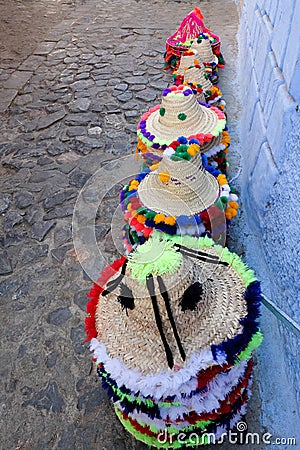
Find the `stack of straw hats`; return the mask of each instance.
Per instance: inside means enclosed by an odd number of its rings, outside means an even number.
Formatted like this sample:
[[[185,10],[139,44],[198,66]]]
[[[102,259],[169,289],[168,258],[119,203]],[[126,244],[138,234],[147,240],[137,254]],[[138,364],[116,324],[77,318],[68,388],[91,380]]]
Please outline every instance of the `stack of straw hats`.
[[[167,38],[166,43],[166,50],[164,58],[165,60],[165,67],[163,68],[177,70],[182,54],[191,48],[192,43],[197,39],[199,35],[204,34],[209,37],[209,41],[211,45],[213,53],[217,56],[217,67],[224,68],[225,62],[220,50],[221,46],[221,41],[219,37],[206,27],[203,21],[204,18],[199,8],[194,8],[183,20],[174,34]]]
[[[238,212],[238,197],[226,176],[229,139],[221,92],[210,81],[218,62],[215,54],[221,55],[210,44],[213,34],[203,26],[201,11],[196,8],[184,21],[181,38],[185,35],[184,50],[176,55],[180,73],[174,74],[175,85],[165,88],[162,93],[161,102],[142,115],[137,127],[138,151],[142,154],[144,168],[121,190],[120,199],[124,217],[123,239],[126,254],[104,270],[90,291],[85,328],[102,385],[112,400],[116,414],[126,429],[139,440],[157,448],[187,448],[215,442],[243,417],[251,394],[253,354],[262,341],[259,325],[259,311],[261,300],[260,284],[253,273],[237,255],[226,249],[227,227]],[[174,35],[169,44],[170,49],[177,39]],[[184,54],[192,44],[193,49]]]
[[[199,142],[195,139],[188,140],[182,136],[164,151],[162,161],[155,170],[146,169],[129,182],[121,192],[121,205],[124,212],[125,226],[123,230],[123,237],[126,249],[130,251],[132,246],[143,243],[150,235],[155,228],[170,235],[178,234],[182,235],[201,236],[209,234],[216,242],[224,244],[226,240],[226,232],[232,218],[236,216],[238,207],[238,198],[233,188],[229,186],[226,176],[209,164],[205,155],[201,155]]]
[[[252,272],[242,262],[238,256],[219,246],[215,246],[210,238],[167,237],[156,232],[147,242],[106,269],[89,293],[90,300],[87,307],[89,315],[86,321],[86,330],[102,385],[107,391],[113,402],[116,413],[126,429],[138,439],[157,448],[177,448],[193,446],[207,443],[208,434],[215,439],[238,422],[245,412],[251,389],[253,352],[261,342],[258,320],[261,297],[259,283]]]
[[[138,139],[137,151],[142,153],[144,157],[144,162],[148,165],[161,160],[163,151],[174,141],[180,136],[184,136],[189,139],[196,136],[200,141],[201,152],[206,154],[207,157],[217,156],[220,151],[226,151],[229,143],[227,140],[228,135],[225,115],[220,109],[208,104],[199,102],[194,90],[188,86],[181,85],[177,86],[175,85],[165,89],[162,93],[161,104],[157,105],[144,114],[139,121],[137,133]]]

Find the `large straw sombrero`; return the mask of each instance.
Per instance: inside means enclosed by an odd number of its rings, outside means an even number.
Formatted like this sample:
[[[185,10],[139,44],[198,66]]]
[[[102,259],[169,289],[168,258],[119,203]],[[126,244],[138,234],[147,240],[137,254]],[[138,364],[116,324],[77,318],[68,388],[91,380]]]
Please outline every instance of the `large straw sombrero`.
[[[200,153],[200,148],[195,139],[189,141],[182,137],[163,152],[162,162],[145,169],[130,181],[122,190],[120,194],[120,201],[124,216],[125,226],[122,233],[125,249],[130,251],[132,245],[145,243],[154,229],[158,229],[170,235],[178,234],[183,235],[197,236],[210,235],[217,243],[225,243],[227,227],[231,223],[231,219],[237,215],[238,205],[238,197],[234,188],[229,185],[225,175],[213,165],[209,164],[206,156]]]
[[[185,215],[189,216],[202,211],[213,205],[220,195],[220,189],[219,184],[215,177],[210,174],[203,168],[201,154],[199,151],[196,156],[190,161],[179,159],[177,162],[165,154],[157,170],[149,173],[139,185],[138,194],[143,205],[150,209],[167,215],[174,216]]]
[[[204,104],[200,104],[197,100],[191,88],[180,86],[172,86],[163,91],[161,104],[151,109],[143,115],[138,125],[137,133],[140,140],[147,146],[156,150],[164,150],[172,142],[181,136],[190,137],[197,137],[200,141],[201,146],[208,145],[205,151],[216,145],[216,140],[222,138],[222,132],[226,125],[225,115],[217,108]]]
[[[184,367],[189,368],[189,378],[204,368],[228,361],[232,363],[239,354],[246,349],[258,329],[258,307],[261,300],[259,286],[252,272],[241,261],[237,256],[222,248],[213,246],[211,240],[202,238],[185,240],[179,237],[168,240],[158,235],[136,249],[103,287],[95,309],[95,321],[98,342],[102,343],[109,358],[121,361],[130,370],[136,371],[135,382],[139,373],[144,377],[160,373],[166,375],[161,377],[161,385],[167,382],[167,373],[174,373],[174,383],[179,380],[183,382],[187,374]],[[121,366],[110,364],[111,372],[122,370]],[[181,370],[184,376],[180,377],[175,373]],[[214,355],[210,361],[210,351]]]

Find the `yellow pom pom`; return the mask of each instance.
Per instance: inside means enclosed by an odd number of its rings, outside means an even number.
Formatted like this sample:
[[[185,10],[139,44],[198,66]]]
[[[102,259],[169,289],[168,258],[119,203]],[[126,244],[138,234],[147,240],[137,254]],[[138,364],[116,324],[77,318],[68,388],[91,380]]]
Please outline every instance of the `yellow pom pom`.
[[[192,144],[188,147],[187,152],[187,153],[191,155],[191,156],[195,156],[198,152],[200,148],[200,146],[196,144]]]
[[[149,167],[151,171],[153,171],[157,169],[158,169],[158,168],[160,164],[160,162],[155,164],[154,164]]]
[[[161,213],[157,214],[154,218],[154,221],[156,224],[161,223],[165,221],[165,216],[162,214]]]
[[[167,183],[170,179],[170,175],[168,171],[161,171],[158,175],[159,178],[162,183]]]
[[[172,226],[175,225],[176,221],[175,217],[173,216],[169,216],[165,218],[165,224],[168,225]]]
[[[130,186],[136,188],[139,184],[140,183],[136,180],[132,180],[130,184]]]
[[[132,206],[130,202],[127,206],[127,210],[130,211],[132,211]]]
[[[218,182],[220,186],[228,184],[226,177],[224,174],[219,174],[217,177]]]

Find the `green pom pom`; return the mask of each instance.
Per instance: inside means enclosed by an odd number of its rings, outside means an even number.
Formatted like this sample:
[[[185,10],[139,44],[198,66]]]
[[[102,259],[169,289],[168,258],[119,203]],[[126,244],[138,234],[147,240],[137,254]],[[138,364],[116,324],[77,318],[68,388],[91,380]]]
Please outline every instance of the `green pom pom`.
[[[166,273],[173,273],[178,270],[182,263],[182,255],[173,245],[170,241],[165,238],[158,236],[151,238],[142,245],[138,246],[137,249],[128,256],[128,262],[127,266],[131,271],[131,276],[143,283],[145,283],[147,277],[151,274],[158,275],[162,275]]]
[[[179,145],[176,149],[176,153],[183,153],[187,151],[188,147],[187,145],[183,144]]]
[[[187,153],[183,153],[181,157],[182,157],[182,159],[189,161],[191,159],[191,155],[190,155]]]
[[[146,213],[148,211],[147,208],[143,207],[141,207],[137,209],[137,213],[139,214],[143,214],[142,215]]]
[[[186,120],[187,117],[185,113],[179,113],[178,115],[178,119],[182,121]]]
[[[161,107],[159,111],[160,115],[163,116],[165,115],[165,108]]]
[[[178,153],[180,154],[175,154],[171,155],[170,159],[173,161],[181,161],[183,158],[183,153]]]
[[[151,220],[153,220],[156,215],[156,212],[146,210],[148,211],[145,213],[145,215],[146,219]]]

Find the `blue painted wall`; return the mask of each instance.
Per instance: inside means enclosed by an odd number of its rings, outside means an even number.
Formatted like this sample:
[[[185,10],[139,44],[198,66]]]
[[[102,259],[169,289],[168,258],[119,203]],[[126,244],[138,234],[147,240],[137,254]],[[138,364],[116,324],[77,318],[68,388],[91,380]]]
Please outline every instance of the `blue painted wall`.
[[[243,109],[240,123],[241,127],[242,165],[243,169],[241,187],[247,221],[252,234],[252,240],[248,242],[248,251],[251,263],[265,280],[263,285],[266,292],[276,304],[300,324],[300,0],[245,0],[240,6],[239,52],[240,94],[243,104]],[[299,413],[300,407],[300,340],[275,321],[272,328],[268,326],[273,319],[267,315],[263,322],[268,332],[267,341],[269,350],[274,345],[270,357],[277,359],[277,376],[280,371],[280,382],[286,390],[286,400],[289,404],[282,405],[282,411],[277,411],[278,417],[284,410],[286,423],[292,422]],[[273,381],[276,373],[266,375],[275,396]],[[281,394],[283,403],[285,397]],[[265,364],[266,371],[269,364]]]

